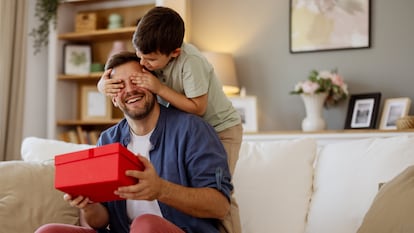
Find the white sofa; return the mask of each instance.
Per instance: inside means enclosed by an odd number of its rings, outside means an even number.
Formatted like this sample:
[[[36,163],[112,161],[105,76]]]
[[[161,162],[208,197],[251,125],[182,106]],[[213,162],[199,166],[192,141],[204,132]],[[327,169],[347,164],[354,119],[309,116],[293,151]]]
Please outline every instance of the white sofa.
[[[235,195],[239,205],[242,228],[244,233],[356,233],[378,191],[379,184],[388,182],[414,163],[414,138],[408,134],[386,138],[376,138],[372,137],[365,139],[330,140],[329,136],[317,137],[312,134],[304,134],[300,136],[294,135],[289,138],[281,138],[276,135],[245,135],[234,177]],[[79,224],[78,210],[69,206],[62,198],[62,193],[53,189],[53,178],[54,172],[53,159],[54,155],[87,148],[91,146],[73,144],[52,140],[31,137],[25,139],[22,144],[22,161],[0,162],[0,232],[9,232],[32,233],[38,226],[48,222],[59,222]]]

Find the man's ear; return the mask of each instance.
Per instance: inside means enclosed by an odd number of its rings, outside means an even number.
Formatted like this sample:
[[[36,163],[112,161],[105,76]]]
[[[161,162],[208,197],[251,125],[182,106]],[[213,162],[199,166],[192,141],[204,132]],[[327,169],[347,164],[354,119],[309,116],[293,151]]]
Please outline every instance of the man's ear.
[[[176,48],[171,54],[171,56],[175,58],[179,56],[181,52],[181,48]]]
[[[111,99],[114,106],[118,108],[119,107],[115,99],[115,97],[112,97]]]

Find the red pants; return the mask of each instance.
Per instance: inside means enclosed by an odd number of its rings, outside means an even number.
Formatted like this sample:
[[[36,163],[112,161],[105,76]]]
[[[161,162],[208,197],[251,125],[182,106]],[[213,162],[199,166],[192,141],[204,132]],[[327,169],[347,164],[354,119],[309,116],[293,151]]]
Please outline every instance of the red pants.
[[[148,214],[144,214],[134,219],[130,227],[130,233],[184,233],[184,231],[179,228],[175,225],[167,220],[161,217],[154,215]],[[34,233],[96,233],[96,231],[90,228],[65,224],[46,224],[37,229]]]

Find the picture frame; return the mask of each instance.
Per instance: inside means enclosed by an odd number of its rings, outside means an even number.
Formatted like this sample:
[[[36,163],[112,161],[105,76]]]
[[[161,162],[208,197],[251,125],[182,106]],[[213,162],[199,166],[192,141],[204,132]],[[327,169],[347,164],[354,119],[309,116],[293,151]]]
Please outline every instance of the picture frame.
[[[257,100],[255,96],[247,96],[243,97],[239,96],[230,96],[229,99],[232,103],[233,107],[238,111],[241,117],[242,121],[243,128],[243,132],[257,132],[258,130],[257,115]]]
[[[381,94],[382,93],[377,93],[355,94],[350,96],[345,124],[345,129],[375,129],[378,116]]]
[[[315,0],[299,1],[301,0],[290,0],[290,10],[289,33],[290,53],[301,53],[322,51],[371,48],[371,0],[361,0],[357,1],[351,0],[344,0],[340,2],[332,0],[325,1]]]
[[[64,74],[75,75],[82,75],[90,73],[90,69],[92,62],[92,49],[90,44],[65,44],[64,47],[64,60],[63,58],[64,64]]]
[[[85,84],[80,86],[80,118],[85,121],[90,120],[110,120],[112,116],[112,104],[110,98],[99,92],[96,85],[89,85]]]
[[[400,118],[404,116],[407,116],[410,109],[411,101],[411,99],[407,97],[404,97],[400,98],[390,98],[385,100],[384,106],[382,111],[380,125],[379,124],[379,129],[388,130],[397,129],[396,121]]]

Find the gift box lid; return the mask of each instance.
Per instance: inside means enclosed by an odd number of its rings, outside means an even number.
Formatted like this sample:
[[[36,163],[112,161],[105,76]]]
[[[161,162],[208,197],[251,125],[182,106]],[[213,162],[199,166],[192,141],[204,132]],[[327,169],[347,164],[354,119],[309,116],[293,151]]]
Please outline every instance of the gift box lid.
[[[119,153],[125,156],[125,158],[129,160],[138,166],[138,170],[143,170],[143,166],[142,164],[133,153],[119,143],[113,143],[106,145],[97,147],[78,151],[59,155],[55,155],[55,166],[60,165],[77,161],[89,159],[95,157],[103,156],[112,154]]]

